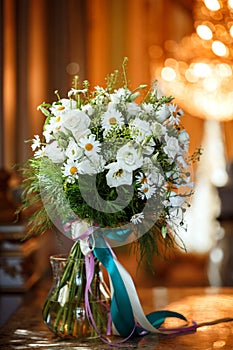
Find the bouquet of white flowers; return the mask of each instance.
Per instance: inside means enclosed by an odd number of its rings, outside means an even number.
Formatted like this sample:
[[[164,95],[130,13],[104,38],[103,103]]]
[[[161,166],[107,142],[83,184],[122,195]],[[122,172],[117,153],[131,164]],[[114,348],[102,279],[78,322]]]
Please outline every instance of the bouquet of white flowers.
[[[98,248],[106,248],[131,243],[140,250],[140,260],[145,256],[150,263],[152,253],[158,253],[158,239],[162,247],[171,246],[177,243],[178,228],[184,226],[183,216],[193,191],[193,186],[190,173],[190,165],[198,159],[200,150],[188,156],[189,135],[179,122],[184,113],[172,102],[173,98],[164,96],[159,97],[155,82],[148,90],[146,85],[141,85],[133,91],[129,89],[123,62],[123,86],[117,87],[119,76],[117,71],[107,77],[106,88],[97,86],[91,91],[89,81],[84,81],[81,87],[77,76],[73,79],[73,85],[66,98],[61,98],[56,91],[57,100],[51,104],[43,103],[38,107],[46,117],[43,130],[43,138],[36,135],[32,141],[32,148],[34,155],[23,169],[24,183],[25,184],[23,209],[42,201],[43,205],[38,207],[30,219],[30,233],[39,234],[43,232],[52,224],[75,241],[79,241],[81,253],[85,256],[94,252],[96,257],[101,260],[98,253]]]

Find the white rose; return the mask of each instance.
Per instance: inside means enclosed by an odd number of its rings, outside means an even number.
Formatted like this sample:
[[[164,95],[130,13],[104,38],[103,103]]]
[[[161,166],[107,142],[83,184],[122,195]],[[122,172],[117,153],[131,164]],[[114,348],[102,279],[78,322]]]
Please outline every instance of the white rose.
[[[136,169],[141,167],[143,163],[143,159],[141,155],[140,157],[139,155],[135,148],[130,145],[131,144],[126,144],[118,150],[117,155],[117,161],[119,165],[119,167],[125,170],[130,172]]]
[[[65,155],[63,151],[60,149],[57,141],[53,141],[45,146],[45,155],[55,163],[63,163],[65,159]]]
[[[80,110],[74,109],[66,112],[63,117],[62,124],[62,129],[67,129],[71,131],[76,138],[78,138],[85,133],[86,133],[90,124],[90,119],[87,115],[87,114]]]
[[[180,149],[179,146],[178,140],[175,137],[171,136],[170,138],[167,134],[165,137],[166,144],[164,148],[165,153],[167,154],[169,158],[174,159],[176,155],[177,155]]]

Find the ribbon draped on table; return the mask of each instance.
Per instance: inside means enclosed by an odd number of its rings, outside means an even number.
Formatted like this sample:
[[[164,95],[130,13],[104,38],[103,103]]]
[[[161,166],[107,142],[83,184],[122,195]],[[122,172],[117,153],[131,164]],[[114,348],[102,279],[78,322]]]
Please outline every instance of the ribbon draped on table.
[[[89,293],[91,293],[91,284],[94,272],[94,259],[97,258],[103,265],[106,269],[108,273],[110,281],[112,298],[111,297],[110,317],[114,334],[118,335],[125,338],[121,341],[125,341],[134,336],[144,335],[149,333],[166,334],[174,334],[184,332],[196,331],[196,325],[194,321],[191,325],[178,328],[160,328],[167,317],[174,317],[182,320],[187,323],[187,319],[182,314],[167,310],[156,311],[149,314],[145,315],[140,302],[132,279],[130,275],[120,263],[107,242],[105,238],[116,239],[123,239],[129,232],[124,232],[119,235],[117,231],[111,230],[108,231],[107,237],[101,234],[101,230],[97,227],[90,227],[80,231],[80,221],[74,221],[70,224],[70,228],[66,226],[66,231],[71,230],[73,237],[80,242],[80,246],[82,251],[85,256],[86,273],[87,279],[85,291],[85,304],[86,312],[94,328],[100,336],[103,341],[111,344],[98,330],[93,317],[89,303]]]

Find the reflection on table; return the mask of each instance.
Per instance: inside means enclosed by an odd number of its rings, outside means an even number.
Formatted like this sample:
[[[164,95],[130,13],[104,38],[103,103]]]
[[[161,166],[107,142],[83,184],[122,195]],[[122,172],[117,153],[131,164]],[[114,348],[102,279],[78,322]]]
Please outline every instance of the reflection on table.
[[[0,341],[0,347],[4,349],[54,349],[58,350],[69,349],[81,350],[92,349],[98,350],[107,349],[125,349],[134,348],[150,350],[154,349],[158,350],[162,349],[171,350],[177,349],[181,350],[186,349],[198,350],[217,349],[233,349],[233,288],[215,288],[211,287],[203,288],[149,288],[137,290],[146,314],[153,311],[161,309],[167,309],[179,312],[185,315],[189,321],[195,320],[199,326],[195,332],[189,334],[173,335],[166,336],[149,334],[149,335],[131,340],[117,347],[104,344],[101,340],[97,339],[85,342],[67,341],[55,337],[47,328],[43,323],[41,315],[41,309],[50,285],[47,280],[45,280],[36,285],[27,293],[23,304],[4,326],[1,330]],[[168,319],[165,324],[170,327],[176,326],[176,320],[172,319]],[[114,343],[118,340],[115,336]]]

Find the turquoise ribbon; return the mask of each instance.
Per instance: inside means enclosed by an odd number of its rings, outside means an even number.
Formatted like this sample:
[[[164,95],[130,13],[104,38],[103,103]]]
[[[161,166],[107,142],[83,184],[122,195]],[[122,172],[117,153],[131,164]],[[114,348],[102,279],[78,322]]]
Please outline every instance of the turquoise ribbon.
[[[133,312],[129,298],[124,283],[116,266],[113,259],[111,251],[107,248],[94,248],[94,254],[99,261],[104,265],[110,276],[113,288],[113,293],[111,303],[111,308],[110,310],[113,323],[117,330],[119,334],[123,337],[128,337],[134,332],[135,328],[135,322]]]
[[[124,283],[117,267],[114,261],[112,253],[110,249],[106,247],[106,248],[94,248],[94,254],[96,257],[105,267],[110,276],[113,288],[113,292],[111,304],[111,313],[112,321],[114,325],[120,336],[125,337],[129,337],[133,335],[144,335],[150,332],[145,329],[143,329],[140,325],[136,324],[129,296]],[[167,317],[175,317],[187,321],[185,317],[181,314],[176,312],[165,310],[156,311],[146,315],[146,317],[153,327],[158,328],[161,326]],[[182,329],[178,329],[173,333],[177,333]]]

